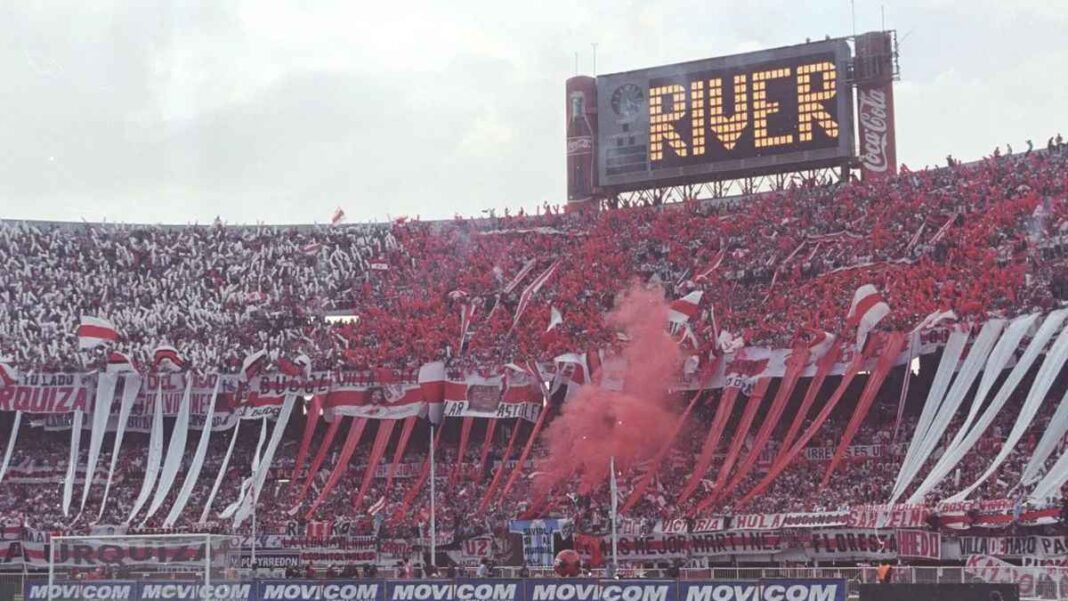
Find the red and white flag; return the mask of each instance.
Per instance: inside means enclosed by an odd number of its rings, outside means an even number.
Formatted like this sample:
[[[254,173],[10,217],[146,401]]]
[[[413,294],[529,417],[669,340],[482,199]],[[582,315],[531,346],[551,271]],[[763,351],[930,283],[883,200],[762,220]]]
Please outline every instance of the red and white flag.
[[[383,511],[386,505],[386,499],[384,495],[380,499],[370,506],[368,507],[367,511],[369,515],[374,516]]]
[[[321,249],[323,245],[317,242],[306,244],[306,245],[302,247],[302,254],[309,256],[314,256],[318,254]]]
[[[119,337],[119,332],[112,322],[106,319],[92,316],[82,316],[77,332],[79,339],[79,348],[83,350],[96,348],[96,347],[116,341]]]
[[[848,325],[857,327],[857,348],[862,348],[869,332],[884,318],[890,313],[890,308],[876,288],[870,284],[866,284],[857,289],[854,295],[847,318]]]
[[[0,388],[8,386],[14,386],[18,380],[18,372],[12,365],[6,362],[0,362]]]
[[[186,361],[173,346],[167,345],[161,345],[155,349],[153,356],[153,365],[157,371],[170,372],[175,372],[182,371],[186,366]]]
[[[504,289],[504,293],[511,293],[518,285],[530,272],[534,268],[536,261],[530,258],[512,280],[508,283]]]
[[[477,309],[476,305],[472,304],[464,304],[460,306],[461,320],[461,329],[458,349],[462,352],[466,342],[469,329],[473,321],[475,313]]]
[[[334,212],[331,217],[331,225],[337,225],[342,222],[345,218],[345,214],[343,210],[339,206]]]
[[[115,373],[134,372],[135,368],[129,356],[123,353],[116,351],[111,351],[108,356],[108,363],[105,371],[108,373]]]
[[[696,290],[683,297],[672,302],[670,306],[668,317],[669,322],[674,323],[685,323],[690,321],[694,316],[698,314],[701,300],[704,292],[700,290]]]
[[[530,302],[533,297],[540,289],[553,275],[559,266],[561,260],[557,260],[548,268],[528,285],[521,294],[520,299],[510,331],[514,330]]]
[[[307,355],[302,353],[291,359],[288,357],[282,357],[278,363],[279,370],[284,374],[293,377],[306,377],[310,375],[311,369],[311,358]]]
[[[707,278],[721,266],[725,256],[725,250],[722,249],[715,254],[708,265],[695,275],[694,280],[699,281]]]
[[[266,364],[268,358],[266,350],[260,350],[250,354],[244,359],[241,370],[241,378],[246,381],[251,379],[257,375],[263,368]]]
[[[810,354],[810,361],[817,360],[825,355],[832,348],[836,341],[836,336],[828,332],[818,329],[806,328],[807,340],[807,344]]]

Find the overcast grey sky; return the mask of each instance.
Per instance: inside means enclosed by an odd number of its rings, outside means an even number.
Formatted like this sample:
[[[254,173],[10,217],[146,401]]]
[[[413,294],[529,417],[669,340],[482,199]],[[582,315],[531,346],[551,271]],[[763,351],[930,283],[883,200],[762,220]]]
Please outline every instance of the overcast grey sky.
[[[790,44],[852,33],[849,0],[616,0],[578,1],[442,0],[433,2],[301,1],[17,1],[0,3],[0,217],[169,223],[208,222],[217,215],[230,222],[308,223],[326,221],[335,206],[343,206],[352,222],[405,215],[438,218],[474,214],[487,207],[514,209],[564,201],[564,80],[574,73],[574,52],[580,52],[580,71],[592,72],[590,42],[598,42],[597,71],[606,73]],[[1018,149],[1028,137],[1040,144],[1059,129],[1068,133],[1068,0],[856,0],[857,32],[878,29],[883,5],[887,26],[900,32],[902,80],[895,88],[900,161],[914,167],[940,162],[947,153],[970,160],[1010,141]]]

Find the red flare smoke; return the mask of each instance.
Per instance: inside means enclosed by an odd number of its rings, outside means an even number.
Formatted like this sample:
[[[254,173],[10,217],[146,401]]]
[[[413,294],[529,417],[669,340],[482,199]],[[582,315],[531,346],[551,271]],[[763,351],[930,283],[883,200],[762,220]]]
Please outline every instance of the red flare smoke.
[[[612,325],[623,330],[629,339],[622,353],[626,377],[623,391],[608,390],[597,384],[588,384],[574,397],[565,403],[559,416],[553,420],[544,433],[549,455],[538,464],[539,475],[534,482],[536,493],[546,493],[555,485],[573,476],[579,477],[579,493],[588,494],[606,482],[609,471],[609,459],[614,456],[618,471],[625,471],[639,462],[653,457],[666,438],[671,436],[675,415],[668,396],[668,387],[678,373],[684,356],[667,331],[668,306],[660,289],[645,289],[635,285],[628,290],[608,318]]]

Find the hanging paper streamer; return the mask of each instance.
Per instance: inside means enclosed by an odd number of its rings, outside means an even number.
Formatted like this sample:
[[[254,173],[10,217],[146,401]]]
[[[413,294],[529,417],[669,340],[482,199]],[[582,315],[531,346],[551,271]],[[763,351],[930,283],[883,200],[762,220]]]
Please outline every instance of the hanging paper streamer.
[[[69,455],[68,468],[63,490],[62,510],[65,517],[69,517],[69,512],[72,499],[74,482],[76,474],[79,457],[80,438],[82,433],[83,412],[77,409],[74,413]],[[92,476],[87,474],[87,478]]]
[[[202,430],[191,465],[173,506],[164,521],[164,528],[172,527],[190,499],[193,490],[198,480],[206,456],[212,430],[211,425],[211,419],[214,414],[217,397],[222,378],[217,376],[207,411],[205,424]]]
[[[126,429],[131,411],[141,387],[142,378],[138,373],[130,372],[124,374],[123,394],[120,406],[120,412],[116,428],[111,459],[104,492],[96,521],[100,522],[106,508],[111,486],[118,461]]]
[[[163,454],[163,423],[162,386],[158,385],[154,408],[152,429],[150,435],[148,453],[145,470],[145,477],[140,491],[130,514],[126,520],[126,524],[130,523],[148,500],[154,487],[158,476]]]
[[[206,523],[210,513],[215,498],[222,483],[226,476],[231,457],[237,440],[242,420],[238,420],[233,430],[228,448],[221,465],[208,498],[202,511],[198,524],[202,525]]]
[[[12,427],[6,447],[5,453],[0,469],[0,483],[1,485],[9,465],[19,432],[21,422],[22,412],[16,411],[14,418]]]
[[[184,458],[190,418],[190,403],[193,378],[191,374],[187,374],[186,385],[172,431],[166,456],[157,486],[155,495],[141,524],[143,526],[161,507],[172,487]]]

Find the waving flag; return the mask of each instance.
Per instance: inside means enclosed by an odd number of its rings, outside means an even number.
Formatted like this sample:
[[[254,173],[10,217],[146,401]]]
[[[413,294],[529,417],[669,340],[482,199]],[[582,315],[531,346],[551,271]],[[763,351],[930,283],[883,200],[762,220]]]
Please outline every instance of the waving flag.
[[[674,323],[685,323],[690,321],[694,316],[698,314],[701,300],[704,292],[700,290],[696,290],[683,297],[672,302],[670,306],[668,317],[669,322]]]
[[[563,324],[563,318],[561,312],[555,307],[551,307],[550,319],[548,327],[546,332],[553,330],[557,326]]]
[[[302,247],[302,254],[309,256],[314,256],[318,254],[322,248],[323,244],[316,242],[306,244],[306,245]]]
[[[263,368],[267,362],[267,351],[262,349],[250,354],[244,359],[241,370],[241,378],[246,381],[256,376]]]
[[[521,294],[520,299],[510,331],[514,330],[530,302],[533,297],[540,289],[552,276],[560,265],[560,260],[557,260],[525,288]]]
[[[869,332],[884,318],[890,313],[890,307],[884,300],[881,294],[873,285],[867,284],[858,288],[854,295],[847,318],[848,325],[857,327],[857,348],[862,348]]]
[[[464,304],[460,306],[461,325],[461,329],[458,348],[461,354],[465,345],[470,327],[473,321],[476,310],[476,305],[472,304]]]
[[[77,332],[79,339],[79,348],[83,350],[90,349],[116,341],[119,337],[119,332],[112,322],[106,319],[92,316],[82,316]]]
[[[504,293],[511,293],[532,270],[534,268],[536,261],[530,258],[516,275],[507,285],[504,289]]]
[[[185,361],[174,347],[169,345],[161,345],[155,349],[153,356],[153,365],[157,371],[170,372],[175,372],[182,371],[187,365]]]
[[[280,358],[278,365],[279,369],[283,374],[294,377],[298,377],[302,376],[307,377],[311,371],[311,359],[306,354],[302,353],[291,359],[287,357]]]
[[[345,218],[345,213],[339,206],[332,215],[331,218],[331,224],[336,225],[340,224]]]
[[[18,374],[16,369],[11,365],[9,363],[0,361],[0,388],[8,386],[12,386],[16,384],[18,380]]]
[[[111,351],[108,356],[108,363],[106,367],[106,373],[118,373],[131,372],[135,371],[134,365],[128,355],[115,351]]]
[[[367,512],[369,515],[374,516],[381,512],[385,508],[386,504],[385,496],[383,496],[377,501],[368,507]]]

